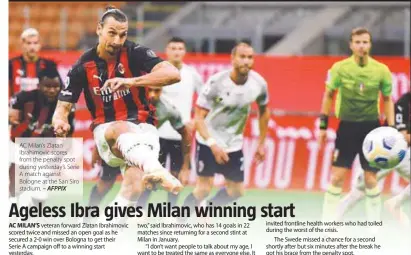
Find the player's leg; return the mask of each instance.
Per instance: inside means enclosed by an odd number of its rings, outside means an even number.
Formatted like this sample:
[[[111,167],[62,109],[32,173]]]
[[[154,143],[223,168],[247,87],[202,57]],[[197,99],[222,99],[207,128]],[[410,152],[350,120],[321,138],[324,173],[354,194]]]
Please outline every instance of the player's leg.
[[[16,195],[15,190],[15,163],[11,163],[9,167],[9,196],[12,200],[13,197],[14,199]]]
[[[393,216],[403,224],[408,226],[410,225],[410,221],[407,215],[401,210],[401,206],[405,201],[410,200],[411,195],[411,191],[410,184],[405,188],[397,195],[391,198],[384,203],[385,208],[389,210]]]
[[[385,201],[384,205],[394,216],[396,218],[402,223],[407,225],[411,224],[407,216],[401,209],[401,205],[406,201],[410,199],[411,194],[410,185],[409,185],[404,189],[400,193],[389,200]],[[410,161],[410,148],[408,148],[406,156],[404,158],[396,168],[395,170],[406,180],[410,181],[410,174],[411,170]]]
[[[337,212],[336,219],[341,221],[346,212],[356,205],[359,201],[363,199],[365,195],[364,190],[364,173],[363,171],[357,174],[355,186],[351,189],[349,193],[342,198],[337,207]]]
[[[166,142],[168,140],[160,138],[159,137],[160,148],[159,157],[159,161],[164,168],[166,168],[166,164],[167,156],[169,155],[169,151]],[[146,188],[138,199],[136,206],[139,206],[145,209],[147,205],[147,203],[151,195],[152,190],[147,189]],[[173,193],[169,193],[167,194],[171,194]]]
[[[214,180],[214,175],[218,166],[210,149],[210,148],[197,142],[196,155],[196,166],[197,178],[194,190],[188,195],[184,201],[183,205],[191,208],[195,206],[200,204],[209,194],[213,186]]]
[[[229,161],[224,167],[223,172],[222,172],[225,178],[225,187],[221,188],[216,194],[210,201],[214,205],[225,205],[234,201],[241,197],[244,193],[244,187],[243,183],[244,179],[244,159],[242,150],[230,153],[229,154]]]
[[[362,137],[359,140],[357,146],[357,150],[360,156],[360,160],[361,166],[364,171],[364,178],[366,199],[365,201],[367,218],[371,221],[377,220],[378,222],[381,218],[381,209],[382,205],[381,200],[381,193],[380,189],[378,185],[377,174],[380,169],[370,166],[369,162],[366,160],[362,150],[362,142],[367,134],[372,130],[380,126],[379,122],[377,121],[375,122],[366,122],[361,125],[360,129],[362,133]]]
[[[101,167],[99,180],[97,181],[96,185],[94,185],[91,191],[89,201],[89,206],[99,206],[102,200],[105,196],[111,189],[115,182],[117,178],[121,173],[121,171],[119,167],[112,167],[108,165],[105,161],[101,161],[101,166],[98,167]]]
[[[183,206],[187,206],[191,208],[195,207],[193,206],[197,206],[206,198],[207,198],[210,193],[213,186],[214,181],[214,177],[212,176],[198,176],[196,182],[195,187],[191,193],[186,197],[184,201]]]
[[[411,171],[411,165],[410,151],[410,147],[409,147],[404,158],[395,169],[400,175],[403,178],[408,181],[410,181]]]
[[[356,151],[352,149],[356,137],[351,133],[352,131],[350,125],[342,121],[341,120],[337,133],[335,144],[335,148],[333,156],[333,161],[331,171],[331,180],[329,184],[325,193],[322,212],[323,220],[329,221],[330,220],[334,220],[336,217],[336,212],[338,205],[340,201],[342,191],[342,187],[344,183],[346,174],[350,170],[356,154]]]
[[[125,163],[129,166],[134,166],[144,170],[143,182],[146,184],[150,183],[155,184],[159,183],[164,189],[170,192],[177,193],[182,189],[182,184],[165,169],[162,166],[158,160],[159,152],[159,139],[157,129],[153,126],[149,124],[143,123],[136,125],[130,122],[120,121],[116,121],[105,127],[104,134],[104,142],[108,148],[103,149],[103,145],[98,146],[100,156],[108,163],[102,154],[110,154],[110,158],[109,161],[119,161]]]
[[[342,219],[346,212],[352,208],[360,201],[365,197],[365,188],[364,175],[364,171],[361,171],[356,178],[356,182],[354,186],[347,195],[344,196],[340,202],[337,208],[337,219]],[[377,180],[379,184],[377,185],[381,186],[383,181],[386,176],[390,174],[393,170],[394,169],[383,169],[385,170],[380,170],[377,174]]]
[[[166,145],[168,148],[169,153],[170,157],[170,173],[176,178],[178,178],[181,168],[183,164],[183,154],[181,146],[181,141],[167,140],[166,141]],[[170,202],[171,206],[172,206],[176,205],[178,198],[178,194],[168,193],[168,202]]]
[[[123,207],[135,205],[138,198],[145,188],[142,179],[143,181],[144,172],[140,168],[132,166],[126,166],[121,184],[120,190],[115,199],[107,206],[116,206]],[[126,217],[120,217],[112,220],[111,223],[122,223],[126,221]]]
[[[15,192],[15,144],[9,139],[9,181],[9,195],[10,199],[14,200],[16,195]]]

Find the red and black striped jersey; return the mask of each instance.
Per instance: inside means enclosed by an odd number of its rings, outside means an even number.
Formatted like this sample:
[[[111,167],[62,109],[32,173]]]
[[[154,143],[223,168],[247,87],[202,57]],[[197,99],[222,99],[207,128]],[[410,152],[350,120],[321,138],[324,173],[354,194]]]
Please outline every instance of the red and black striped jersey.
[[[11,136],[12,142],[17,137],[54,137],[54,130],[51,124],[52,122],[52,117],[56,108],[57,100],[53,102],[49,102],[45,96],[37,89],[30,91],[22,91],[13,96],[10,100],[10,107],[20,111],[20,124],[12,126],[11,131]],[[74,107],[69,115],[69,121],[71,128],[69,135],[73,134],[74,126]]]
[[[39,73],[43,70],[49,68],[55,69],[57,72],[57,65],[54,61],[47,59],[42,58],[38,58],[35,62],[28,62],[21,56],[16,57],[9,60],[9,98],[17,93],[21,91],[30,91],[38,88],[39,80]]]
[[[145,87],[133,87],[129,89],[115,92],[100,90],[107,79],[118,77],[124,77],[126,78],[137,77],[150,72],[154,66],[163,61],[161,58],[157,57],[152,50],[144,46],[128,41],[126,41],[115,61],[108,62],[97,56],[97,45],[85,52],[71,69],[64,84],[64,88],[60,93],[59,100],[73,103],[77,102],[81,92],[83,92],[87,106],[93,118],[91,129],[94,129],[97,125],[113,121],[124,120],[139,123],[148,123],[156,126],[155,107],[148,98],[148,89]]]

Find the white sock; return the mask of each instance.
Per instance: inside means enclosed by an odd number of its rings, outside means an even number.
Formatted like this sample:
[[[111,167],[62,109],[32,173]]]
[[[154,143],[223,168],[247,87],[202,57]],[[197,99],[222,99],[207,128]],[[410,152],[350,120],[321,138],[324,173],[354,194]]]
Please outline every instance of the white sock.
[[[350,209],[362,199],[363,199],[365,195],[364,192],[355,188],[354,188],[345,196],[343,198],[340,202],[337,207],[337,219],[339,220],[343,219],[342,218],[349,209]]]

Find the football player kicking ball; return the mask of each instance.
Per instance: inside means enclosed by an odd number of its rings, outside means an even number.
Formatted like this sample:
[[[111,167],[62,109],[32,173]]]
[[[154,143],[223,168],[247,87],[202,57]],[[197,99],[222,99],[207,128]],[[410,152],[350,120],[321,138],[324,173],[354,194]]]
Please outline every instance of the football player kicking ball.
[[[167,191],[177,193],[182,189],[181,183],[166,170],[158,161],[159,153],[159,138],[156,127],[155,108],[147,97],[148,85],[159,88],[180,81],[180,75],[177,68],[162,60],[149,48],[127,41],[128,20],[125,14],[120,10],[109,7],[101,17],[97,27],[98,44],[84,53],[69,72],[65,85],[65,89],[61,91],[53,120],[54,130],[57,136],[64,137],[70,129],[67,118],[72,105],[77,102],[81,92],[84,92],[87,106],[93,118],[91,127],[100,157],[111,167],[121,167],[124,174],[120,190],[112,205],[125,206],[133,205],[145,187],[151,189],[154,185],[159,184]]]
[[[269,117],[269,112],[267,108],[268,100],[268,94],[267,83],[262,76],[252,70],[254,59],[254,50],[248,43],[238,43],[231,52],[232,69],[220,72],[209,78],[198,98],[195,113],[197,146],[196,151],[197,166],[196,168],[198,176],[194,190],[185,200],[184,205],[192,207],[198,204],[208,196],[212,188],[215,174],[220,172],[225,178],[225,186],[209,201],[214,205],[225,205],[237,199],[243,195],[244,191],[243,183],[244,179],[244,161],[242,149],[243,143],[243,132],[249,113],[251,105],[255,100],[259,107],[259,125],[260,133],[255,160],[262,161],[265,155],[264,145]]]
[[[399,99],[395,106],[395,116],[396,128],[402,133],[409,144],[410,144],[410,130],[409,123],[411,92],[408,92]],[[358,176],[355,186],[342,200],[339,204],[337,210],[337,218],[341,219],[347,211],[364,198],[365,194],[364,193],[365,186],[364,181],[364,175],[363,172]],[[409,220],[405,213],[401,210],[401,206],[406,200],[410,198],[410,184],[404,189],[399,194],[385,202],[385,206],[398,220],[404,224],[409,225]],[[400,175],[403,178],[409,182],[411,173],[410,164],[410,148],[408,148],[407,154],[395,169],[380,170],[377,174],[377,180],[380,182],[389,174],[393,171],[397,171]]]
[[[191,144],[192,136],[188,124],[184,125],[182,121],[182,117],[176,106],[172,104],[171,100],[162,94],[162,88],[148,88],[148,94],[149,100],[156,106],[156,113],[158,121],[157,126],[159,128],[168,120],[170,124],[182,137],[181,143],[182,153],[182,169],[177,176],[183,185],[186,185],[188,182],[190,171],[189,172]],[[102,171],[99,182],[105,185],[106,190],[105,194],[111,189],[117,177],[121,172],[119,168],[112,168],[108,166],[101,169]],[[145,190],[142,196],[146,193],[146,195],[143,200],[139,197],[137,204],[139,206],[145,207],[151,190]],[[99,205],[94,203],[91,205]],[[103,199],[104,195],[99,200]]]

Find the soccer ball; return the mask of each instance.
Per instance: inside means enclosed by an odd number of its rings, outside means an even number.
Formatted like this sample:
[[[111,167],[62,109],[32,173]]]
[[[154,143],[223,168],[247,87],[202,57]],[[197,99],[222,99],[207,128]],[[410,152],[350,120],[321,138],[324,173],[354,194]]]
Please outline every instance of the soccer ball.
[[[408,146],[406,141],[402,134],[395,128],[383,126],[375,129],[368,133],[363,142],[362,150],[364,155],[366,159],[370,164],[370,166],[375,167],[381,169],[390,169],[394,168],[404,159]]]

